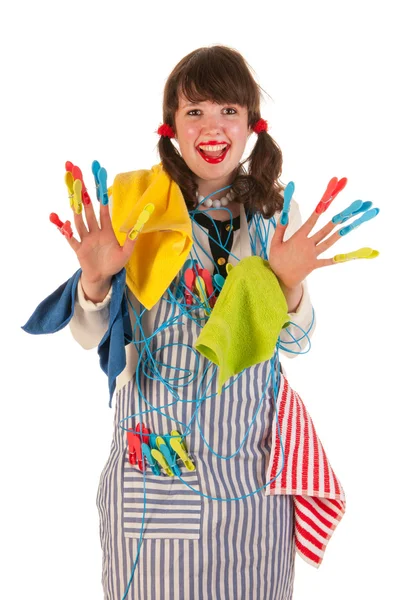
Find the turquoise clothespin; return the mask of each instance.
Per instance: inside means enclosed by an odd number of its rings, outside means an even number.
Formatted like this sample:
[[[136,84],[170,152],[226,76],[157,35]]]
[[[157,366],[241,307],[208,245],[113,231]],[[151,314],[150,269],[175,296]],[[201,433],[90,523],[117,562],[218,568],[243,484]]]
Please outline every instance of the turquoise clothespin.
[[[332,222],[336,224],[341,224],[343,223],[352,217],[356,215],[366,211],[372,206],[372,202],[368,201],[364,202],[360,200],[355,200],[350,206],[340,213],[339,213],[332,218]]]
[[[347,234],[359,226],[363,223],[373,218],[380,212],[378,208],[374,208],[374,209],[369,210],[365,213],[358,219],[351,224],[346,227],[339,230],[339,235],[343,236]]]
[[[280,220],[280,224],[286,226],[288,222],[288,218],[291,200],[294,192],[295,187],[294,182],[290,181],[285,188],[284,193],[284,200],[283,207]]]
[[[161,472],[159,467],[151,454],[151,450],[149,446],[145,443],[143,442],[141,448],[142,446],[142,453],[145,457],[151,468],[154,474],[159,476]]]
[[[181,475],[181,471],[176,463],[176,457],[171,454],[170,448],[162,436],[157,436],[156,442],[159,450],[167,461],[168,465],[173,472],[177,475]]]
[[[225,280],[222,275],[218,274],[213,275],[213,279],[215,286],[218,290],[219,291],[221,291],[223,286],[225,282]]]
[[[107,189],[107,172],[105,168],[101,167],[100,163],[96,159],[92,164],[92,172],[94,176],[96,188],[96,194],[97,198],[103,205],[107,205],[109,201]]]

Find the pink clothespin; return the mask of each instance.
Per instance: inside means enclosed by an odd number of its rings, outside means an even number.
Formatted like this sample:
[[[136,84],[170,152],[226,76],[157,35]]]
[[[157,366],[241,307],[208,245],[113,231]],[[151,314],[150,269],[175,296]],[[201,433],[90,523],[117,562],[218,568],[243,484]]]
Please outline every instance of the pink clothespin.
[[[184,290],[185,301],[186,305],[193,305],[193,292],[195,281],[196,274],[194,268],[190,268],[185,271],[184,276],[184,281],[185,285],[188,289]]]
[[[149,438],[150,430],[143,425],[142,430],[139,422],[136,426],[136,433],[132,431],[127,431],[127,436],[129,452],[129,460],[130,464],[135,465],[137,462],[139,469],[143,472],[145,469],[145,464],[143,456],[141,447],[142,441],[147,444],[149,444]],[[141,440],[140,431],[143,435]]]
[[[86,187],[84,183],[82,173],[80,168],[68,160],[65,164],[66,171],[70,171],[75,181],[76,180],[80,180],[82,184],[82,201],[85,206],[91,203],[91,200]]]
[[[73,234],[70,221],[67,221],[64,223],[61,221],[56,213],[51,213],[49,218],[52,223],[56,225],[59,230],[63,235],[69,239],[71,239],[73,235]]]
[[[343,190],[347,183],[347,178],[342,178],[339,182],[337,177],[333,177],[330,181],[323,196],[317,206],[315,210],[316,214],[321,214],[326,211],[339,192]]]

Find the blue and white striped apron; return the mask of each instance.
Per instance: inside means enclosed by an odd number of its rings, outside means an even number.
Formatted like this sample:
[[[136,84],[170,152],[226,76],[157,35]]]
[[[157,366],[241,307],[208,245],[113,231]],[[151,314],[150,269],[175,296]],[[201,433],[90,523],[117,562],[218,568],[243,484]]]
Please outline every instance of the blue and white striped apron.
[[[266,496],[263,490],[242,500],[230,501],[211,500],[195,493],[176,477],[156,476],[146,467],[146,506],[144,531],[135,573],[126,599],[134,600],[291,600],[293,592],[294,567],[293,504],[292,496]],[[156,334],[150,342],[151,354],[162,366],[161,375],[172,384],[182,400],[196,400],[202,375],[201,392],[211,396],[202,403],[186,440],[189,454],[197,468],[191,472],[181,466],[182,480],[206,496],[221,498],[239,498],[265,485],[274,413],[271,384],[266,394],[256,418],[241,449],[236,453],[255,414],[271,368],[269,361],[244,370],[230,387],[217,396],[217,372],[214,366],[193,347],[202,327],[191,319],[184,317]],[[140,398],[135,377],[116,393],[114,433],[110,455],[101,475],[97,501],[100,518],[100,534],[103,553],[102,577],[105,600],[122,600],[136,559],[143,517],[144,489],[143,473],[129,463],[126,432],[119,426],[122,419],[150,408]],[[141,392],[151,404],[178,421],[189,424],[197,403],[179,402],[161,382],[150,379],[140,371]],[[173,428],[183,431],[180,425],[153,410],[142,416],[142,421],[151,431],[160,435],[169,434]],[[166,292],[158,305],[154,326],[155,330],[169,319],[174,308]],[[223,457],[235,456],[229,460],[216,457],[207,446]],[[135,427],[131,419],[123,423],[126,428]],[[198,377],[192,377],[198,366]]]

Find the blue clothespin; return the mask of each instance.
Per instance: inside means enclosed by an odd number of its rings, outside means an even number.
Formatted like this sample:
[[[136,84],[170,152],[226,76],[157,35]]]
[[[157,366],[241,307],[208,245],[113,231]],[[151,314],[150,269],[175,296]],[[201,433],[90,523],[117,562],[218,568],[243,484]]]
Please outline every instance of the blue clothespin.
[[[291,201],[294,191],[295,187],[294,182],[290,181],[287,185],[284,191],[284,200],[283,207],[280,220],[280,224],[286,226],[288,222],[288,217],[290,206]]]
[[[356,215],[367,211],[372,206],[372,202],[368,201],[364,202],[360,200],[355,200],[350,206],[340,213],[339,213],[332,218],[332,223],[339,224],[343,223],[352,217]]]
[[[358,219],[351,224],[346,227],[339,230],[339,235],[343,236],[347,234],[359,226],[363,223],[373,218],[379,213],[379,209],[378,208],[374,208],[374,209],[369,210],[365,213]]]
[[[181,475],[180,469],[176,463],[176,453],[172,452],[170,446],[166,442],[162,436],[157,436],[157,440],[156,442],[159,450],[162,454],[166,460],[171,470],[177,475]]]
[[[142,444],[142,452],[143,456],[147,459],[147,461],[151,468],[154,474],[159,476],[161,472],[159,467],[151,454],[151,452],[150,448],[147,444],[143,443]]]
[[[107,172],[105,168],[101,167],[100,163],[96,159],[92,164],[92,172],[94,176],[96,188],[96,194],[97,198],[103,205],[107,205],[109,201],[107,189]]]

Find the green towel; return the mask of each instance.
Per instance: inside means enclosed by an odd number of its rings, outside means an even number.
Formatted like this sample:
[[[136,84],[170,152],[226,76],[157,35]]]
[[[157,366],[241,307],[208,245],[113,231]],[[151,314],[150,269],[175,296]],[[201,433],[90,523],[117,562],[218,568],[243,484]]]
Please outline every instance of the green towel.
[[[208,321],[204,326],[195,344],[196,349],[219,367],[218,384],[218,393],[221,394],[224,383],[230,378],[246,368],[270,359],[273,355],[281,329],[289,324],[288,309],[287,303],[278,281],[267,261],[257,256],[252,256],[243,259],[230,271]]]

